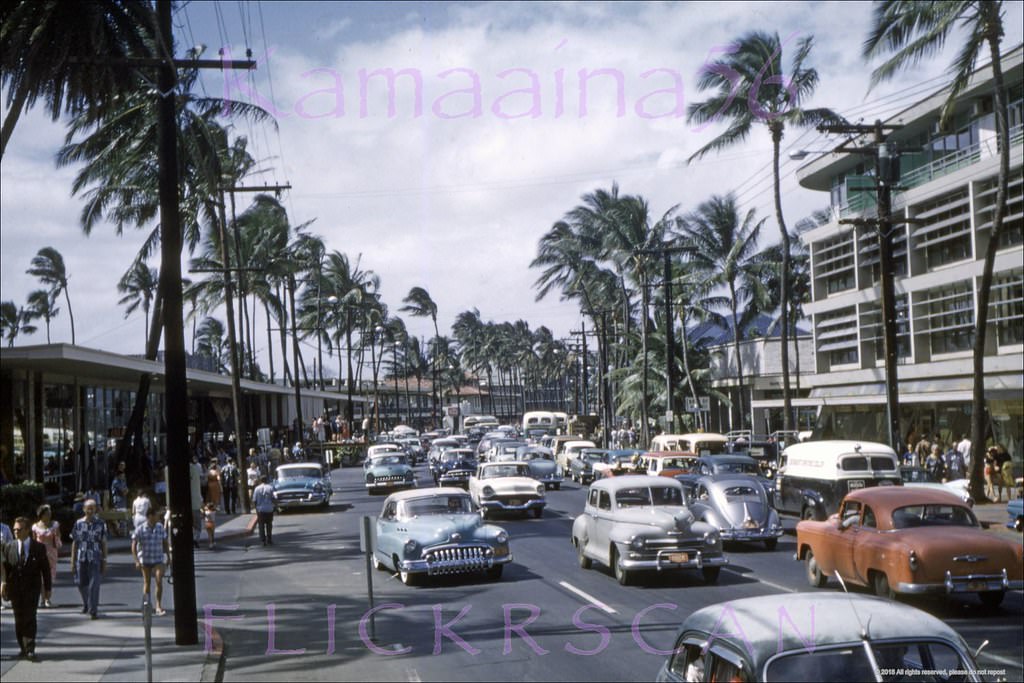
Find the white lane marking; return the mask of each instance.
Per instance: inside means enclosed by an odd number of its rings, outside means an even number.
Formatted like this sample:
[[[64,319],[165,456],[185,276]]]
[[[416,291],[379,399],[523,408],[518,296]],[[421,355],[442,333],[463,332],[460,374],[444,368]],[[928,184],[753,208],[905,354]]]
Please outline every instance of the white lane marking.
[[[585,600],[593,604],[604,611],[609,614],[617,614],[616,610],[610,607],[601,601],[585,592],[564,581],[560,581],[559,585],[581,597]]]
[[[421,683],[421,679],[416,670],[411,668],[406,670],[407,680],[411,683]]]
[[[752,578],[759,583],[769,586],[781,591],[793,593],[800,592],[796,589],[790,588],[782,585],[752,576],[727,568],[723,568],[724,571],[745,578]]]

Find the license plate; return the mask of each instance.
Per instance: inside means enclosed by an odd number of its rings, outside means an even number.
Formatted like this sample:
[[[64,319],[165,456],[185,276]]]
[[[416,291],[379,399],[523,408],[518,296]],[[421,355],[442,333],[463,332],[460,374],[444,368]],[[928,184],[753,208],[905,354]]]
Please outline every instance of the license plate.
[[[521,500],[517,499],[510,499],[509,501],[509,505],[513,506],[517,506],[521,505]]]
[[[974,580],[968,582],[967,586],[967,590],[972,592],[976,592],[983,591],[987,590],[988,586],[987,582],[983,580]]]
[[[848,483],[848,490],[851,491],[864,488],[865,484],[864,480],[850,480]]]
[[[688,553],[673,553],[669,555],[669,562],[680,564],[688,562]]]
[[[751,520],[752,521],[749,521],[744,524],[744,528],[749,529],[757,529],[759,524],[755,521]]]

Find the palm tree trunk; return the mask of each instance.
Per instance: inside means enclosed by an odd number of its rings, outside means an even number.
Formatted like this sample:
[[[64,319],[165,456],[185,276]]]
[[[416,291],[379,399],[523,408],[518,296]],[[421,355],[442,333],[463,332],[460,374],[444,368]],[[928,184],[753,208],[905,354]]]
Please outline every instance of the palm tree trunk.
[[[681,322],[681,335],[684,370],[691,395],[697,407],[695,422],[702,427],[702,414],[699,408],[699,399],[690,369],[688,354],[689,348],[688,335],[686,327],[686,323],[685,306],[680,316]]]
[[[789,326],[790,272],[790,241],[782,210],[781,200],[779,163],[780,145],[782,134],[781,122],[772,122],[774,198],[777,221],[780,233],[782,256],[780,279],[780,311],[781,315],[780,330],[781,359],[783,386],[783,430],[788,431],[792,430],[792,400],[789,373]]]
[[[4,119],[2,130],[2,142],[0,142],[0,158],[2,158],[9,140],[24,108],[29,89],[28,87],[21,87],[16,91],[14,99],[11,101],[8,113]]]
[[[745,429],[744,394],[743,371],[740,344],[740,331],[738,327],[738,321],[736,301],[736,295],[734,286],[730,283],[730,304],[732,317],[734,338],[734,347],[736,358],[737,367],[739,420],[737,429]]]
[[[283,379],[286,385],[290,383],[294,384],[288,361],[287,342],[287,328],[285,305],[281,290],[281,282],[276,282],[277,299],[281,304],[281,309],[277,318],[282,357],[282,369]]]
[[[999,6],[982,3],[979,11],[988,15],[986,22],[991,28],[986,38],[990,47],[994,86],[994,109],[999,149],[999,165],[996,202],[991,233],[985,256],[981,281],[978,289],[973,354],[973,377],[970,491],[976,501],[985,501],[983,471],[983,456],[986,445],[986,418],[984,380],[984,364],[990,296],[994,272],[994,262],[1001,238],[1006,205],[1010,156],[1007,103],[1000,55]]]
[[[72,341],[72,345],[76,345],[75,336],[75,329],[73,313],[69,296],[68,288],[66,284],[63,287],[65,298],[67,304],[71,330]]]
[[[267,346],[270,380],[272,384],[275,378],[275,374],[273,352],[273,339],[272,335],[270,311],[268,303],[264,300],[264,308],[266,320]]]

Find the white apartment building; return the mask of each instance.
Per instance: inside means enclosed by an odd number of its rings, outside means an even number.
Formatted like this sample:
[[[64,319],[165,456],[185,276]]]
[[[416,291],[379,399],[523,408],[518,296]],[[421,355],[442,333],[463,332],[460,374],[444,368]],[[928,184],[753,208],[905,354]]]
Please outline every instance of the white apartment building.
[[[985,251],[990,241],[998,171],[997,141],[992,103],[992,72],[988,65],[978,70],[957,104],[952,124],[941,130],[937,124],[947,91],[938,91],[884,123],[903,126],[888,137],[902,149],[900,186],[893,196],[893,212],[913,221],[894,226],[895,285],[898,320],[899,390],[901,433],[938,435],[946,443],[970,430],[973,330]],[[822,406],[815,437],[844,437],[887,441],[878,236],[873,228],[841,223],[842,219],[875,216],[874,158],[856,154],[828,154],[801,166],[797,176],[802,187],[830,193],[833,220],[802,235],[810,246],[812,265],[812,302],[804,307],[811,320],[816,372],[805,381]],[[1003,65],[1008,94],[1011,147],[1011,176],[1003,234],[995,265],[985,355],[985,381],[987,405],[993,437],[1008,448],[1019,468],[1024,448],[1024,258],[1022,155],[1022,49],[1018,47],[1004,56]]]

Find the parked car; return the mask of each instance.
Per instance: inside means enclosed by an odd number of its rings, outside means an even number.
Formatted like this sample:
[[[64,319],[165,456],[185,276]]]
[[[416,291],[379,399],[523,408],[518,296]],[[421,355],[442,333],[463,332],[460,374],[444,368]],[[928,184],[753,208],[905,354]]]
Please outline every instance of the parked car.
[[[383,489],[394,488],[410,488],[416,486],[415,474],[404,452],[386,452],[367,458],[365,473],[365,486],[371,494]]]
[[[956,496],[944,491],[905,487],[881,487],[854,491],[845,497],[837,514],[822,522],[802,520],[797,526],[797,558],[805,562],[808,581],[816,587],[824,586],[829,576],[841,575],[844,582],[872,587],[877,595],[891,598],[898,594],[932,594],[975,593],[986,606],[994,607],[1001,603],[1007,590],[1024,587],[1024,554],[1021,544],[983,530],[971,509]]]
[[[564,470],[568,467],[568,463],[579,453],[586,449],[591,449],[597,447],[595,443],[587,440],[574,439],[562,442],[555,441],[556,449],[552,449],[556,459],[556,463]]]
[[[763,542],[768,550],[774,550],[784,532],[778,514],[773,508],[762,484],[755,477],[741,474],[724,474],[716,476],[704,476],[697,479],[694,485],[690,508],[695,517],[717,528],[722,539],[726,541]]]
[[[576,549],[580,566],[587,570],[595,560],[611,568],[620,584],[627,585],[640,570],[675,571],[686,569],[700,569],[706,583],[716,583],[721,567],[728,563],[722,552],[722,541],[717,530],[705,522],[697,521],[685,502],[681,484],[672,478],[635,475],[599,480],[591,485],[583,513],[575,518],[572,529],[572,542]]]
[[[494,512],[518,512],[531,513],[538,518],[542,516],[546,501],[545,493],[546,487],[531,476],[529,465],[523,462],[511,462],[483,463],[479,465],[475,474],[469,481],[469,492],[476,504],[481,507],[485,516]]]
[[[559,490],[563,479],[563,470],[556,465],[554,457],[550,450],[539,446],[521,446],[516,450],[515,459],[528,464],[531,476],[544,484],[547,489]]]
[[[847,441],[819,441],[795,444],[785,449],[780,459],[780,468],[775,478],[776,490],[773,503],[780,513],[798,515],[803,519],[823,520],[837,511],[844,496],[851,491],[878,486],[902,485],[902,480],[898,471],[896,453],[889,446],[879,443]]]
[[[500,527],[483,523],[481,516],[467,493],[459,488],[432,488],[394,493],[387,498],[375,526],[376,536],[373,549],[373,564],[376,569],[390,568],[397,572],[404,585],[414,585],[421,577],[476,572],[483,572],[491,579],[500,579],[505,564],[512,561],[508,534]]]
[[[956,495],[964,502],[973,508],[975,502],[969,491],[969,479],[959,479],[946,482],[934,482],[930,480],[927,470],[921,467],[900,466],[899,471],[904,485],[910,487],[921,487],[947,491]]]
[[[670,654],[657,676],[657,681],[829,681],[834,683],[909,680],[982,681],[971,648],[955,630],[938,618],[916,608],[866,595],[812,592],[744,598],[708,606],[689,614],[681,625]],[[949,672],[947,676],[936,677],[936,670]]]
[[[278,466],[272,486],[275,492],[277,508],[283,510],[295,507],[318,506],[324,507],[328,506],[333,493],[330,477],[322,465],[314,462],[286,464]]]
[[[650,446],[650,451],[664,451],[683,452],[693,455],[715,455],[727,453],[728,439],[725,435],[714,433],[690,433],[688,434],[663,434],[655,436],[652,440]]]
[[[461,448],[455,448],[444,451],[435,463],[431,464],[431,471],[436,485],[443,486],[458,486],[462,488],[468,487],[469,478],[476,469],[478,464],[474,453],[471,449]]]
[[[1007,508],[1008,521],[1006,526],[1019,532],[1024,532],[1024,499],[1020,498],[1008,501]]]

